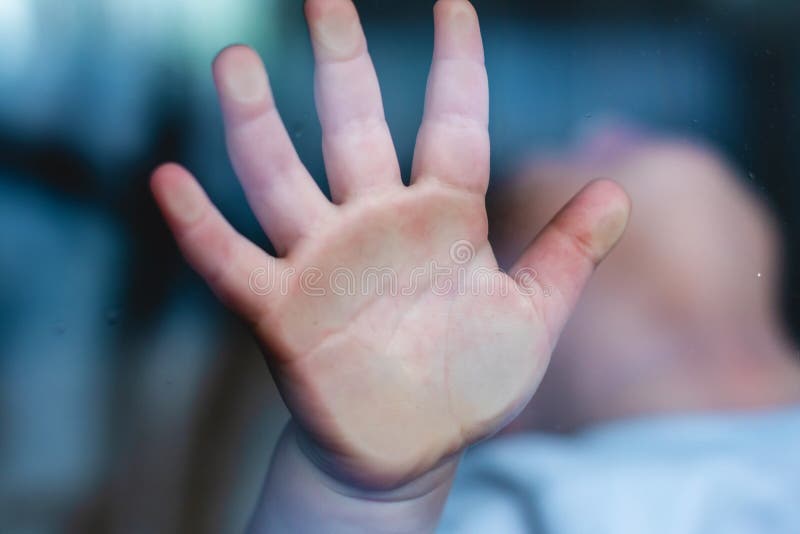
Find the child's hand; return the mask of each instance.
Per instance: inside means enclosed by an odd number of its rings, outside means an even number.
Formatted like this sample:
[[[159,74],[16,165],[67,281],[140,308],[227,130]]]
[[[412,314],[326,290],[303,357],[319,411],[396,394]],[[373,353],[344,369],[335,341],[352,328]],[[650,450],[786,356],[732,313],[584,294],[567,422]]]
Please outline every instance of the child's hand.
[[[525,405],[538,386],[557,338],[590,272],[621,235],[630,209],[626,195],[609,180],[590,183],[544,230],[507,275],[500,273],[488,240],[484,196],[489,176],[488,89],[477,17],[468,1],[440,0],[435,7],[435,50],[422,126],[419,133],[410,187],[404,187],[384,116],[378,84],[354,6],[348,0],[308,0],[306,8],[317,63],[316,98],[323,131],[323,147],[333,203],[324,197],[297,157],[276,109],[261,62],[253,51],[240,45],[223,50],[214,63],[214,74],[223,111],[230,155],[251,206],[281,256],[274,259],[238,234],[218,213],[190,173],[173,164],[160,167],[152,178],[153,191],[186,258],[224,302],[249,322],[266,350],[271,370],[315,463],[337,479],[367,489],[392,488],[419,477],[470,444],[497,431]]]

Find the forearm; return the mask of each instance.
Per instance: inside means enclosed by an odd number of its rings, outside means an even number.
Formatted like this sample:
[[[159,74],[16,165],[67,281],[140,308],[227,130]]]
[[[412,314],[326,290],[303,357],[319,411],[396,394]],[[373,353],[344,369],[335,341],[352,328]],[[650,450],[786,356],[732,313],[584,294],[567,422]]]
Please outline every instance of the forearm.
[[[457,464],[457,459],[452,460],[404,487],[387,492],[369,492],[341,485],[313,464],[299,446],[294,426],[290,422],[278,443],[263,490],[249,528],[249,534],[321,532],[341,533],[364,532],[420,533],[434,531],[448,495]]]

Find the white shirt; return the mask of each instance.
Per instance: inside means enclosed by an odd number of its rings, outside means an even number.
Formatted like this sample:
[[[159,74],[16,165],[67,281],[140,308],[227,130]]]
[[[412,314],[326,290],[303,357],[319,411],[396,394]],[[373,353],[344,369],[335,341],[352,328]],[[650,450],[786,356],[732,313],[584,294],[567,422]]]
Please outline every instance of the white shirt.
[[[800,534],[800,407],[780,411],[653,418],[607,424],[570,437],[531,434],[493,440],[468,451],[460,467],[438,531],[447,533],[660,534]]]

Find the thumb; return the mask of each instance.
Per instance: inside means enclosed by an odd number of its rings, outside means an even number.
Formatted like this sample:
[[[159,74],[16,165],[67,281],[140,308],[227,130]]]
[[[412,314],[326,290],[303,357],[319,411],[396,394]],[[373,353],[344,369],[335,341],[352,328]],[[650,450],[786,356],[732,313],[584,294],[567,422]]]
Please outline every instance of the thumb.
[[[590,182],[562,208],[535,238],[512,268],[509,274],[517,280],[530,280],[536,285],[533,298],[547,329],[553,346],[594,269],[620,239],[627,224],[631,208],[630,199],[621,187],[611,180],[602,179]]]

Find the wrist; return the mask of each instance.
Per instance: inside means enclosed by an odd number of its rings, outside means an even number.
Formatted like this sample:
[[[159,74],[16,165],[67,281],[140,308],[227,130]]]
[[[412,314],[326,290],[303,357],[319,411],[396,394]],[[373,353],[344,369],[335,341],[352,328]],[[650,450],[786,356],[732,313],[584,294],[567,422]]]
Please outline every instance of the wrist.
[[[379,502],[387,502],[417,499],[435,490],[445,484],[451,483],[461,456],[460,452],[444,459],[432,468],[412,478],[403,476],[384,478],[353,473],[351,469],[338,468],[335,462],[294,422],[290,420],[284,432],[287,438],[294,441],[291,445],[295,446],[308,462],[314,467],[320,482],[341,495]]]
[[[308,441],[291,421],[287,426],[276,448],[258,507],[250,527],[250,533],[293,531],[298,532],[314,531],[322,528],[328,532],[370,531],[413,532],[434,531],[451,486],[460,455],[447,459],[435,468],[401,486],[387,490],[375,490],[338,479],[319,467],[315,459],[314,445]]]

